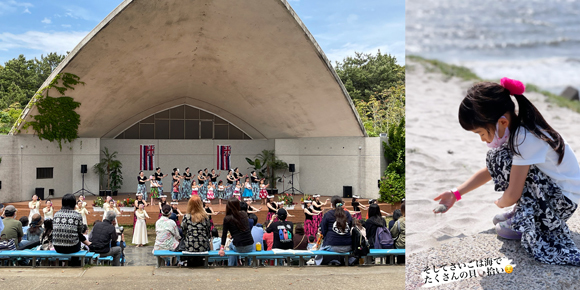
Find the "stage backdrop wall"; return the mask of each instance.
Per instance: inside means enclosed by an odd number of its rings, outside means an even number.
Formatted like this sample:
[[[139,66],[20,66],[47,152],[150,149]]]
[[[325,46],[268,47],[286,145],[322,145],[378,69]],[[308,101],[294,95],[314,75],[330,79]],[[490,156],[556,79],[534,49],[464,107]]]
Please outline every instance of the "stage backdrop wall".
[[[252,159],[264,149],[270,150],[275,149],[279,158],[286,162],[295,164],[297,173],[294,177],[294,186],[306,194],[337,195],[342,196],[343,186],[352,186],[354,193],[366,198],[374,198],[378,197],[377,181],[381,175],[380,167],[381,149],[379,138],[349,137],[330,137],[326,138],[314,138],[259,140],[133,140],[101,139],[101,149],[108,148],[110,152],[117,151],[119,160],[123,162],[123,172],[124,182],[121,192],[135,192],[137,188],[136,178],[139,171],[139,145],[155,145],[155,166],[161,166],[163,174],[170,174],[173,168],[179,168],[181,173],[189,166],[194,173],[206,167],[210,170],[216,168],[216,151],[217,145],[230,145],[232,149],[231,163],[233,167],[239,167],[241,173],[248,174],[252,170],[246,161],[246,157]],[[278,176],[285,176],[284,181],[277,184],[279,192],[290,187],[291,174],[288,170],[278,172]],[[165,184],[164,190],[167,194],[170,190],[171,179],[169,175],[163,180]],[[219,179],[225,180],[226,171],[222,171]],[[151,175],[154,171],[144,171],[147,176]]]
[[[216,145],[232,145],[232,167],[239,167],[243,174],[251,172],[245,158],[252,158],[265,149],[275,149],[278,157],[288,163],[295,163],[297,172],[294,177],[294,186],[306,194],[337,195],[342,196],[343,186],[353,186],[353,193],[366,198],[378,198],[377,180],[381,177],[381,146],[379,138],[343,137],[260,140],[124,140],[89,138],[78,139],[59,150],[57,144],[40,140],[35,136],[18,135],[16,136],[0,136],[0,180],[2,184],[0,191],[0,202],[9,202],[29,200],[37,187],[44,187],[47,198],[49,189],[55,189],[55,197],[61,197],[66,193],[71,193],[81,188],[80,164],[87,164],[89,169],[85,177],[85,188],[97,194],[99,189],[98,176],[92,172],[92,166],[98,162],[102,156],[100,151],[106,147],[112,152],[117,151],[119,159],[123,164],[124,185],[119,192],[135,192],[137,183],[136,179],[139,169],[139,145],[156,145],[155,165],[162,168],[163,173],[169,174],[175,166],[182,171],[189,166],[194,171],[205,168],[216,168]],[[53,179],[37,179],[36,172],[37,167],[53,167]],[[277,188],[281,191],[290,187],[290,172],[281,170],[278,174],[285,177],[284,182],[277,183]],[[170,177],[165,177],[165,192],[169,191]],[[225,180],[225,170],[219,178]],[[153,171],[145,171],[149,175]]]
[[[0,191],[0,202],[9,202],[29,200],[35,192],[35,188],[44,188],[45,198],[48,198],[49,189],[54,189],[55,197],[61,197],[67,193],[71,193],[81,188],[82,182],[80,170],[81,164],[88,164],[89,172],[85,177],[85,187],[96,193],[98,186],[98,177],[90,171],[90,167],[99,161],[100,140],[96,138],[83,138],[75,140],[72,144],[65,143],[61,151],[56,143],[52,143],[31,135],[18,135],[16,136],[0,136],[0,156],[3,160],[0,164],[0,180],[2,184]],[[42,167],[53,168],[53,178],[43,179],[37,179],[37,169]]]

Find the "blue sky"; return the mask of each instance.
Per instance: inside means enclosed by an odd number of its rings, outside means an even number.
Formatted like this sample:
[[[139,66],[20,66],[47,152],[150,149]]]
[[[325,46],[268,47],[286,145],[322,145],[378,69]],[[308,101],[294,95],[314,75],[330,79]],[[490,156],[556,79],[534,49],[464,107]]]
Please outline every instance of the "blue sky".
[[[345,57],[354,55],[354,52],[376,53],[379,48],[382,53],[394,54],[400,64],[404,64],[405,38],[405,0],[365,0],[357,1],[335,0],[290,0],[289,2],[322,48],[331,62],[340,61]],[[28,58],[40,57],[40,55],[55,51],[62,54],[72,50],[80,41],[122,1],[118,0],[90,0],[85,1],[53,0],[32,1],[0,0],[0,64],[21,54]]]

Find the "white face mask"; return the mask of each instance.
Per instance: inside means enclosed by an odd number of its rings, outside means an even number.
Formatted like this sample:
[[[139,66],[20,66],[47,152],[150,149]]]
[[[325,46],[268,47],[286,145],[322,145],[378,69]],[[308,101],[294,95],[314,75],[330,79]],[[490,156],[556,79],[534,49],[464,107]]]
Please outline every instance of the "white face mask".
[[[494,138],[491,143],[487,143],[487,147],[494,149],[501,147],[509,138],[510,133],[508,127],[505,128],[505,133],[504,131],[503,137],[499,138],[498,134],[499,130],[499,120],[497,124],[496,122],[496,129]],[[505,118],[503,119],[508,119],[503,116],[499,119]]]

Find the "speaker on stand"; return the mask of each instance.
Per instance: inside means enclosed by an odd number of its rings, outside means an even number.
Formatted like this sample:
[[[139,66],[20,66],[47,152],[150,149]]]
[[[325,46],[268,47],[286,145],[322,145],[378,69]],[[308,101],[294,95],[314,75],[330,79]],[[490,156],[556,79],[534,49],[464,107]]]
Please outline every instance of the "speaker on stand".
[[[288,191],[292,193],[293,196],[295,193],[296,192],[300,192],[298,193],[304,194],[303,192],[294,187],[294,178],[293,178],[296,173],[295,172],[295,164],[289,164],[289,170],[291,173],[291,184],[292,184],[291,188],[285,190],[281,193],[285,193]]]
[[[82,164],[81,166],[82,180],[82,188],[79,190],[73,193],[75,195],[79,194],[84,196],[86,191],[86,193],[88,193],[93,194],[91,195],[95,196],[97,195],[93,193],[85,188],[84,178],[86,173],[87,173],[87,166],[86,164]]]

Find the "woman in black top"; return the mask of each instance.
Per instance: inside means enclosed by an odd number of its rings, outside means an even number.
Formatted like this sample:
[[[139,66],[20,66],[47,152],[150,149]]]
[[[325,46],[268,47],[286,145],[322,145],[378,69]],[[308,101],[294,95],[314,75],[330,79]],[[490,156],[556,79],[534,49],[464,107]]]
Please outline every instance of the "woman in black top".
[[[317,213],[322,212],[322,207],[328,203],[329,199],[327,198],[323,204],[320,200],[320,195],[313,195],[314,201],[313,199],[312,206],[312,211],[313,213]],[[315,228],[318,229],[322,220],[324,214],[320,214],[313,217]]]
[[[354,195],[356,196],[353,196],[351,204],[352,204],[353,210],[351,213],[352,217],[360,220],[362,219],[361,208],[365,210],[367,209],[367,207],[359,203],[358,200],[361,197]]]
[[[278,208],[278,204],[277,203],[273,201],[274,196],[267,196],[266,203],[268,210],[267,220],[271,220],[273,215],[274,216],[277,212]],[[277,219],[273,221],[277,221]]]
[[[212,169],[211,172],[210,176],[211,178],[212,183],[215,184],[217,183],[217,179],[220,175],[221,174],[216,174],[216,173],[215,169]]]
[[[226,195],[228,198],[233,196],[233,194],[235,187],[235,178],[233,174],[233,170],[230,170],[227,175],[226,178],[227,183],[226,184]]]
[[[158,204],[159,205],[160,213],[158,217],[159,218],[163,215],[163,211],[162,210],[164,205],[168,204],[167,203],[166,198],[168,197],[165,195],[161,195],[160,198],[160,200]]]
[[[260,179],[257,177],[257,173],[254,171],[252,171],[251,174],[251,183],[253,196],[252,197],[253,201],[260,200],[259,193],[260,189],[259,184]]]
[[[177,188],[179,189],[180,184],[182,177],[179,173],[179,169],[175,168],[174,167],[172,174],[172,178],[174,186],[177,181]],[[180,191],[178,190],[176,193],[173,189],[172,191],[172,201],[177,201],[179,198]]]
[[[207,187],[206,178],[204,175],[202,170],[200,170],[199,169],[197,178],[198,180],[199,191],[198,191],[200,196],[202,200],[206,200],[207,198]]]
[[[368,211],[368,218],[364,225],[366,232],[366,236],[369,243],[371,249],[374,248],[374,245],[377,228],[382,227],[386,227],[386,223],[384,218],[382,217],[379,205],[375,204],[370,204]]]
[[[217,215],[219,214],[219,210],[218,212],[214,212],[212,208],[208,205],[211,204],[211,201],[207,200],[203,200],[204,208],[209,217],[211,228],[212,231],[214,228],[214,224],[212,219],[212,215]]]
[[[140,171],[139,174],[138,179],[137,177],[138,183],[137,194],[141,193],[144,197],[145,199],[146,197],[146,187],[145,182],[149,181],[149,179],[145,176],[144,175],[143,171]]]
[[[180,200],[183,199],[189,199],[191,196],[192,187],[191,189],[193,177],[190,172],[190,168],[188,167],[187,166],[183,175],[183,181],[182,183],[183,185],[181,189]]]
[[[156,171],[154,174],[155,179],[157,182],[159,186],[158,187],[158,193],[159,195],[163,195],[163,185],[162,178],[166,177],[167,175],[168,174],[163,175],[159,166],[158,168],[157,166]]]
[[[315,218],[322,213],[320,211],[316,212],[312,210],[311,202],[309,200],[305,200],[304,203],[304,213],[305,215],[304,228],[306,236],[315,236],[318,231],[317,225],[315,225],[314,218]]]
[[[226,215],[223,222],[223,229],[219,253],[220,257],[225,255],[224,248],[226,242],[227,234],[229,231],[233,239],[231,250],[241,253],[246,253],[254,251],[253,239],[247,213],[240,210],[240,201],[236,198],[230,198],[226,206]]]

